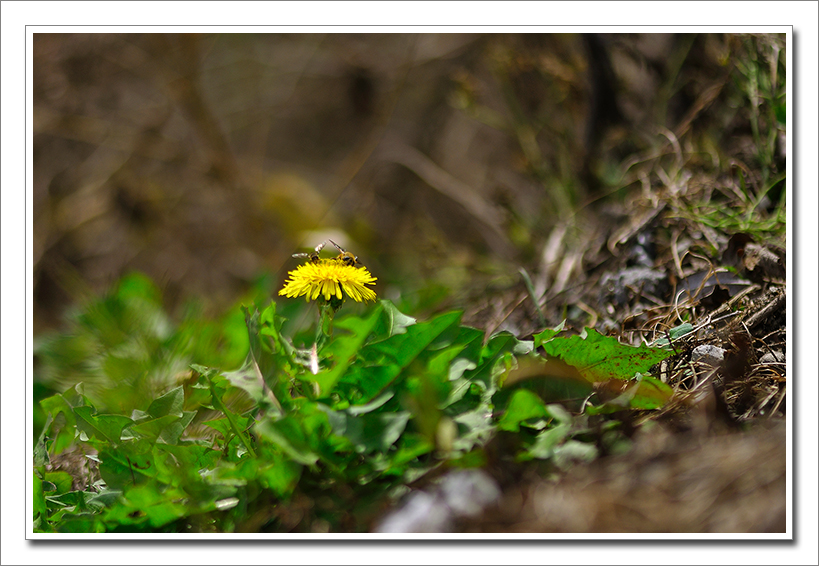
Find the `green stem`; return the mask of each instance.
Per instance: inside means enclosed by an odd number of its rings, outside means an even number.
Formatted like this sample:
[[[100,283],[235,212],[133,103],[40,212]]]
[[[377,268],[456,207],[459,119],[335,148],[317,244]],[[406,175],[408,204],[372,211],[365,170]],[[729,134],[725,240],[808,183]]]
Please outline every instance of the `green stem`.
[[[332,336],[333,326],[332,326],[335,313],[340,309],[342,302],[333,297],[329,301],[319,300],[317,303],[319,311],[318,314],[319,318],[315,341],[318,350],[320,350]]]

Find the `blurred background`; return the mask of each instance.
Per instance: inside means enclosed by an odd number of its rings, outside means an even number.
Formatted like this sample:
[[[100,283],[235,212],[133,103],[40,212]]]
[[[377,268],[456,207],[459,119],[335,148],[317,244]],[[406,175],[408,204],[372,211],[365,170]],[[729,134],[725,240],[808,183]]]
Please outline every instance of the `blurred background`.
[[[531,272],[537,292],[565,288],[588,267],[589,257],[564,261],[569,249],[599,250],[606,244],[594,235],[601,224],[624,222],[628,209],[613,213],[606,203],[622,203],[627,187],[649,190],[658,180],[638,175],[626,158],[669,145],[670,136],[688,136],[694,120],[702,162],[715,170],[726,169],[724,153],[735,159],[753,153],[743,90],[732,83],[733,58],[749,54],[748,39],[730,35],[426,34],[242,34],[226,35],[36,34],[34,41],[34,334],[59,326],[66,307],[103,290],[132,269],[155,279],[171,306],[192,295],[205,298],[208,309],[222,310],[260,281],[275,295],[297,251],[308,251],[329,236],[357,255],[378,279],[376,291],[416,316],[430,309],[465,308],[467,323],[500,325],[524,295],[519,267]],[[755,38],[768,48],[784,38]],[[719,113],[708,110],[719,99]]]

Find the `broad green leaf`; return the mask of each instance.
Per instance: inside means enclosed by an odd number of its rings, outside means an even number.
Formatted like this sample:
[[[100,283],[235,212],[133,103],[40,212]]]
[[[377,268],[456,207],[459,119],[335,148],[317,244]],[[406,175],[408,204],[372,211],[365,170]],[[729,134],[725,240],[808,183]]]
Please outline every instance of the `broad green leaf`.
[[[220,451],[207,446],[192,444],[179,445],[163,444],[156,444],[153,449],[154,456],[163,453],[173,454],[173,464],[182,468],[187,468],[198,474],[199,470],[211,467],[220,457]]]
[[[47,500],[50,506],[54,508],[67,507],[74,507],[77,512],[83,511],[87,510],[86,500],[93,495],[91,492],[77,491],[68,491],[57,495],[51,495],[47,496]],[[69,482],[68,490],[71,487]]]
[[[283,317],[277,315],[276,310],[277,306],[275,301],[271,301],[268,307],[262,311],[260,319],[260,334],[271,338],[275,349],[275,354],[283,356],[286,359],[291,360],[294,354],[295,349],[292,345],[281,333],[282,324],[286,321]]]
[[[518,389],[512,396],[504,413],[498,422],[498,428],[502,430],[518,432],[520,423],[529,419],[550,416],[543,401],[535,394],[525,389]]]
[[[105,533],[105,526],[98,516],[92,513],[78,513],[78,514],[66,516],[60,521],[59,525],[58,532],[63,533]]]
[[[369,453],[377,450],[385,452],[396,442],[403,432],[410,417],[410,413],[406,411],[394,413],[370,413],[359,416],[350,415],[345,412],[338,412],[322,407],[328,414],[328,418],[335,434],[347,438],[361,453]]]
[[[360,393],[361,397],[358,401],[365,404],[370,402],[385,392],[385,391],[398,377],[402,373],[402,368],[396,364],[370,365],[359,365],[357,364],[350,367],[347,372],[343,377],[342,382],[346,385],[351,386]]]
[[[344,376],[344,384],[357,390],[361,396],[361,402],[366,403],[380,394],[400,377],[403,371],[417,360],[428,363],[430,359],[440,355],[444,358],[448,355],[445,350],[450,347],[462,350],[461,344],[453,345],[461,335],[458,324],[461,314],[457,312],[443,314],[428,322],[416,324],[407,328],[405,333],[392,336],[384,340],[369,344],[359,351],[360,361],[350,368],[349,374]],[[444,364],[439,364],[438,371],[445,371]],[[466,337],[471,341],[475,337],[467,333]]]
[[[87,504],[92,507],[109,507],[116,503],[122,493],[121,491],[112,489],[105,488],[100,493],[91,495],[87,500]]]
[[[263,341],[261,331],[262,325],[259,311],[254,307],[253,312],[243,306],[249,341],[249,352],[244,366],[237,372],[231,372],[225,374],[234,386],[241,388],[248,392],[257,403],[269,403],[276,412],[282,414],[283,410],[280,399],[284,398],[282,391],[284,385],[279,382],[281,374],[278,357],[270,350],[269,341]]]
[[[672,351],[643,345],[636,347],[620,344],[616,338],[604,336],[592,329],[587,329],[587,336],[584,340],[581,336],[557,337],[541,345],[547,355],[557,358],[576,368],[589,383],[602,382],[612,379],[629,380],[637,373],[647,373],[651,366],[673,355]]]
[[[480,361],[474,370],[464,372],[464,377],[473,381],[480,381],[484,384],[485,389],[489,390],[494,387],[496,378],[504,369],[497,366],[498,362],[506,355],[512,352],[518,342],[517,338],[509,332],[500,332],[492,337],[488,342],[481,350],[480,357]]]
[[[150,452],[140,452],[130,446],[125,451],[101,450],[98,456],[101,462],[99,468],[100,475],[110,489],[119,490],[142,483],[155,476],[156,472]]]
[[[56,434],[51,430],[49,434],[54,437],[50,450],[50,454],[59,454],[74,442],[76,426],[76,418],[72,406],[63,394],[57,394],[42,400],[40,404],[46,414],[51,416],[53,428],[54,422],[59,414],[63,414],[65,420],[65,424]]]
[[[183,488],[189,495],[194,496],[198,499],[200,504],[208,503],[200,500],[205,499],[211,501],[217,498],[232,495],[221,490],[216,490],[211,486],[206,485],[199,470],[211,468],[221,456],[221,452],[208,447],[191,444],[183,445],[156,444],[152,451],[153,463],[156,469],[156,478],[165,483]]]
[[[570,424],[573,422],[574,418],[566,409],[563,405],[557,404],[550,404],[546,406],[547,413],[560,424]]]
[[[461,401],[462,401],[475,384],[474,382],[463,377],[459,377],[451,382],[451,388],[447,398],[444,402],[440,404],[438,408],[442,410],[452,406]],[[474,369],[474,364],[470,362],[461,366],[460,374],[469,369]],[[459,413],[464,411],[455,411]],[[475,402],[480,400],[479,397]]]
[[[351,330],[352,334],[336,335],[326,347],[322,349],[322,354],[331,354],[334,360],[334,366],[328,370],[321,371],[312,378],[319,386],[322,396],[328,395],[344,374],[377,322],[381,312],[381,308],[374,308],[365,319],[352,317],[336,322],[336,329]]]
[[[159,435],[157,441],[161,443],[172,445],[178,444],[181,436],[196,414],[196,411],[183,411],[182,417],[166,426]]]
[[[427,372],[431,374],[445,376],[446,380],[449,380],[450,368],[455,358],[461,354],[466,345],[456,344],[438,351],[431,356],[426,366]]]
[[[228,381],[232,385],[247,392],[254,401],[258,402],[265,398],[265,385],[260,373],[257,370],[257,366],[252,360],[248,359],[244,365],[239,370],[224,372],[223,375]]]
[[[207,379],[216,377],[220,371],[214,368],[210,368],[197,364],[190,364],[190,368],[192,369]]]
[[[64,471],[54,471],[52,472],[46,472],[45,477],[45,482],[51,482],[55,487],[54,494],[63,494],[69,492],[71,489],[73,481],[71,475]]]
[[[644,374],[639,381],[639,386],[631,403],[631,407],[637,409],[655,409],[664,405],[672,396],[674,392],[672,388],[658,379]]]
[[[121,505],[110,508],[104,516],[105,522],[112,522],[124,525],[135,525],[146,523],[153,528],[161,527],[186,515],[188,510],[185,504],[186,494],[178,488],[166,488],[153,482],[131,488],[124,492]]]
[[[294,417],[288,416],[275,421],[269,418],[259,421],[255,424],[254,429],[259,436],[275,444],[294,461],[303,465],[312,466],[318,461],[319,457],[312,449],[302,429]]]
[[[258,477],[265,488],[270,490],[279,497],[285,497],[290,495],[295,490],[303,471],[303,466],[293,461],[282,458],[271,465],[262,467],[258,472]]]
[[[428,322],[420,323],[407,327],[405,333],[394,335],[385,340],[370,344],[362,354],[366,359],[375,361],[380,357],[385,358],[386,362],[405,368],[422,352],[428,348],[436,348],[446,344],[446,339],[441,340],[442,335],[448,332],[453,335],[452,339],[456,338],[458,328],[457,324],[463,314],[459,312],[450,312],[438,316]]]
[[[78,428],[86,433],[89,437],[94,436],[101,440],[116,444],[120,441],[122,430],[126,427],[134,424],[134,420],[122,415],[95,415],[93,407],[85,406],[74,408],[74,412],[77,418]]]
[[[450,348],[459,348],[460,353],[458,357],[476,363],[480,360],[481,353],[483,345],[484,332],[475,328],[464,326],[456,326],[458,331],[457,336],[452,342]],[[455,378],[450,376],[451,380]]]
[[[126,430],[137,438],[144,439],[152,442],[157,441],[165,429],[180,420],[180,416],[172,415],[167,415],[162,417],[143,422],[130,427]]]
[[[397,308],[391,301],[383,299],[379,301],[382,307],[382,315],[374,329],[377,336],[387,337],[406,332],[406,328],[417,323],[416,319],[403,314]]]
[[[125,275],[120,281],[116,293],[118,298],[126,302],[135,300],[144,301],[157,306],[161,306],[162,300],[162,294],[160,290],[149,277],[141,273],[133,272]]]
[[[177,417],[182,417],[184,405],[184,391],[182,385],[171,390],[154,400],[149,406],[147,410],[148,414],[155,419],[171,415]]]
[[[35,518],[40,517],[44,519],[47,517],[48,511],[45,498],[43,482],[41,478],[35,473],[33,473],[33,510]]]

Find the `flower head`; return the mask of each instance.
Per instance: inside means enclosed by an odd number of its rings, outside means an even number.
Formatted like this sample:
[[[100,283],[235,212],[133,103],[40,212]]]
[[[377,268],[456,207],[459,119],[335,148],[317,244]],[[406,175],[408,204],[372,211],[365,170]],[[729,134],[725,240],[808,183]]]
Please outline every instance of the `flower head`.
[[[289,280],[285,282],[284,287],[279,291],[279,295],[295,298],[304,295],[307,300],[315,300],[321,296],[327,301],[334,297],[339,301],[343,301],[345,297],[350,297],[357,302],[374,301],[376,297],[375,292],[364,286],[373,284],[376,280],[365,267],[354,267],[335,258],[331,259],[321,259],[316,262],[306,262],[288,273]]]

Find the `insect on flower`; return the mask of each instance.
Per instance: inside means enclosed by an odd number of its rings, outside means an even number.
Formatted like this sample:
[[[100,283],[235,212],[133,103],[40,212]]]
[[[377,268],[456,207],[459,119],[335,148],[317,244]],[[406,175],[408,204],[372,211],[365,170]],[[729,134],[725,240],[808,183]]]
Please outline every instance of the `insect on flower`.
[[[327,241],[324,241],[315,248],[314,252],[308,253],[298,253],[292,254],[292,258],[308,258],[311,263],[318,263],[320,258],[319,259],[319,254],[321,250],[325,247]]]
[[[288,273],[289,279],[278,293],[292,298],[303,296],[308,300],[315,300],[321,297],[325,301],[335,300],[341,302],[349,297],[358,302],[373,301],[377,298],[375,292],[364,285],[374,285],[376,279],[360,262],[355,255],[345,250],[331,240],[327,240],[340,252],[336,258],[323,259],[319,257],[320,251],[324,248],[326,241],[318,245],[313,252],[293,254],[295,258],[307,258],[308,261]]]
[[[340,252],[336,259],[349,266],[361,265],[358,259],[358,257],[342,248],[332,240],[328,239],[329,242]]]
[[[307,258],[312,263],[318,263],[320,259],[319,255],[321,251],[326,245],[328,241],[339,251],[339,255],[335,259],[349,266],[362,265],[357,256],[341,247],[331,239],[329,239],[316,246],[314,252],[306,253],[305,252],[292,254],[292,257],[297,258]]]

